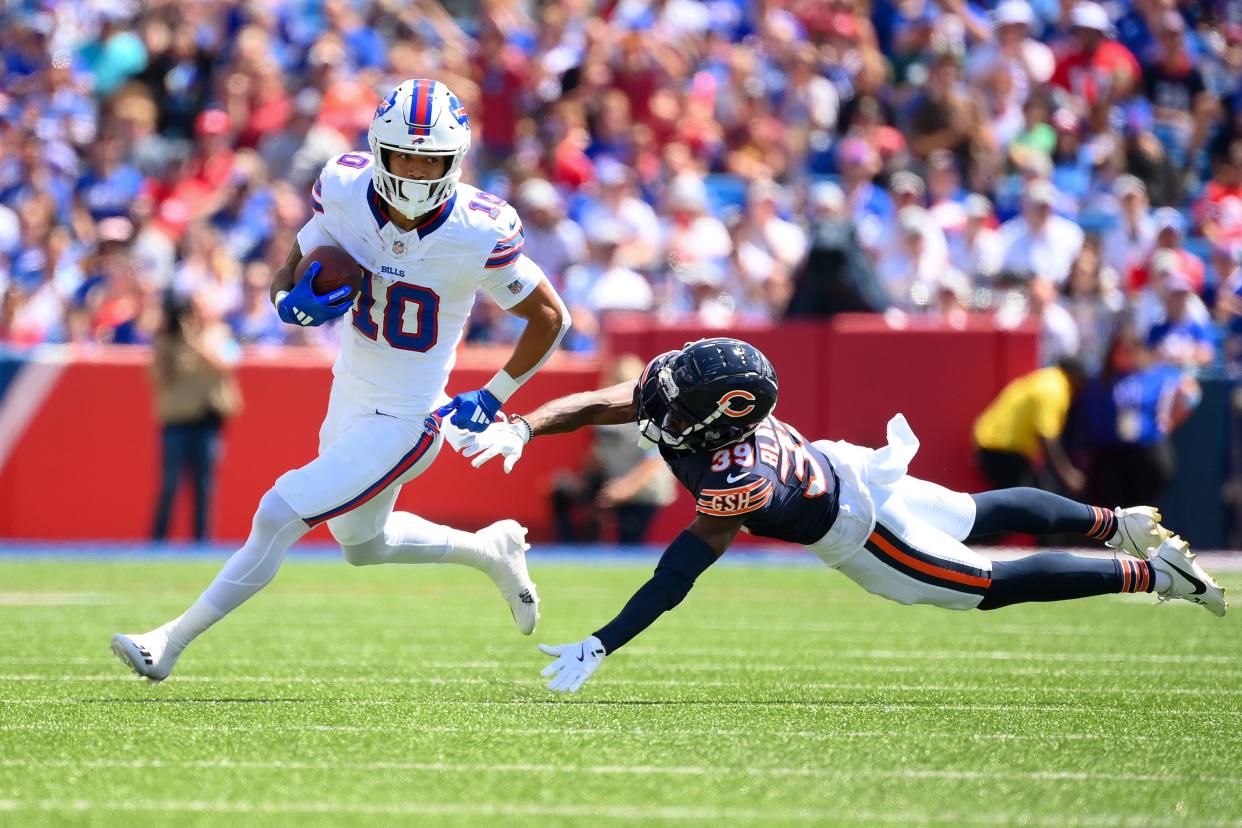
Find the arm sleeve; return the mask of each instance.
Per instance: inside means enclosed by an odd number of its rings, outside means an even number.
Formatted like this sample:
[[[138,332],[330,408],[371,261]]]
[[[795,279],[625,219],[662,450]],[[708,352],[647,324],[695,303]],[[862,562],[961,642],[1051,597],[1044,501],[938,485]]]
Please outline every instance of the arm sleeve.
[[[661,558],[652,577],[635,593],[616,617],[593,634],[603,643],[607,654],[613,653],[656,621],[662,614],[678,605],[685,597],[693,586],[697,577],[717,560],[717,555],[708,543],[688,531],[683,531],[670,545]]]

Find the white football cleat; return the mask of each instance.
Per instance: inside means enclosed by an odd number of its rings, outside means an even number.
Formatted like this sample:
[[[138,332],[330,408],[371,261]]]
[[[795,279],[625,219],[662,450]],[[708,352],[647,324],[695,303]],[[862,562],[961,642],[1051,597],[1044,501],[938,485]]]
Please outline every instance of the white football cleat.
[[[1157,594],[1161,602],[1177,598],[1201,605],[1217,616],[1224,616],[1228,607],[1223,588],[1197,563],[1186,541],[1173,534],[1161,543],[1152,556],[1152,564],[1155,569],[1168,575],[1172,583],[1168,589]]]
[[[140,676],[144,677],[152,684],[160,682],[169,676],[176,662],[179,653],[174,654],[168,646],[167,636],[159,629],[143,634],[116,634],[112,637],[111,650],[118,658]]]
[[[1150,559],[1154,550],[1164,541],[1173,536],[1171,532],[1160,524],[1161,516],[1154,507],[1146,506],[1119,508],[1114,510],[1117,522],[1117,527],[1112,537],[1105,543],[1108,547],[1122,551],[1134,557],[1144,560]]]
[[[502,520],[478,531],[477,536],[484,541],[491,562],[486,570],[499,589],[509,605],[516,626],[523,635],[530,635],[535,629],[539,616],[539,599],[535,584],[529,575],[525,554],[531,547],[525,541],[528,530],[513,520]]]

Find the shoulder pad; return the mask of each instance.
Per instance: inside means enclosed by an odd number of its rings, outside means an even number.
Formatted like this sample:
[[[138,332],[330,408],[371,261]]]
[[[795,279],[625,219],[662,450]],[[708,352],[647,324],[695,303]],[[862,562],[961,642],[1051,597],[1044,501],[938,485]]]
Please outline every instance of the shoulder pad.
[[[312,188],[311,195],[311,207],[322,214],[325,206],[337,206],[351,186],[364,177],[369,179],[371,165],[373,160],[370,152],[350,152],[335,156],[327,161]]]

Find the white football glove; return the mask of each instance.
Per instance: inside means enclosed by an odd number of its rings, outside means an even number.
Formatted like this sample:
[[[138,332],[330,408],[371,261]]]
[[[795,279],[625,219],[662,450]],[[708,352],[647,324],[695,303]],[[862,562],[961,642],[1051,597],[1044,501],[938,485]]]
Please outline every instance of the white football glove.
[[[576,692],[598,668],[606,655],[605,649],[599,639],[593,635],[580,642],[558,645],[538,644],[539,648],[543,653],[557,658],[540,672],[543,677],[552,677],[546,686],[549,690],[561,692]]]
[[[461,454],[468,458],[474,458],[471,465],[477,469],[490,460],[498,456],[504,456],[504,472],[509,474],[521,456],[525,445],[530,439],[528,430],[521,422],[497,422],[482,432],[470,434],[462,444]]]

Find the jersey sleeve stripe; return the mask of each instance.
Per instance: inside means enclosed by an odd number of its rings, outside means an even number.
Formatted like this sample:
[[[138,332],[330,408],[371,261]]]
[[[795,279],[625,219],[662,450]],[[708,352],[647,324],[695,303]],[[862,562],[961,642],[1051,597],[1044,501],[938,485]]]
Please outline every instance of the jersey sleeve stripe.
[[[503,267],[511,264],[519,258],[524,248],[524,241],[511,250],[500,255],[489,258],[485,264],[485,269],[493,269]]]
[[[310,200],[310,203],[313,210],[321,214],[325,213],[323,206],[319,200],[312,196]]]
[[[703,489],[700,493],[700,497],[707,497],[719,495],[740,494],[755,490],[766,486],[770,486],[770,480],[761,478],[751,483],[743,486],[719,489]]]

